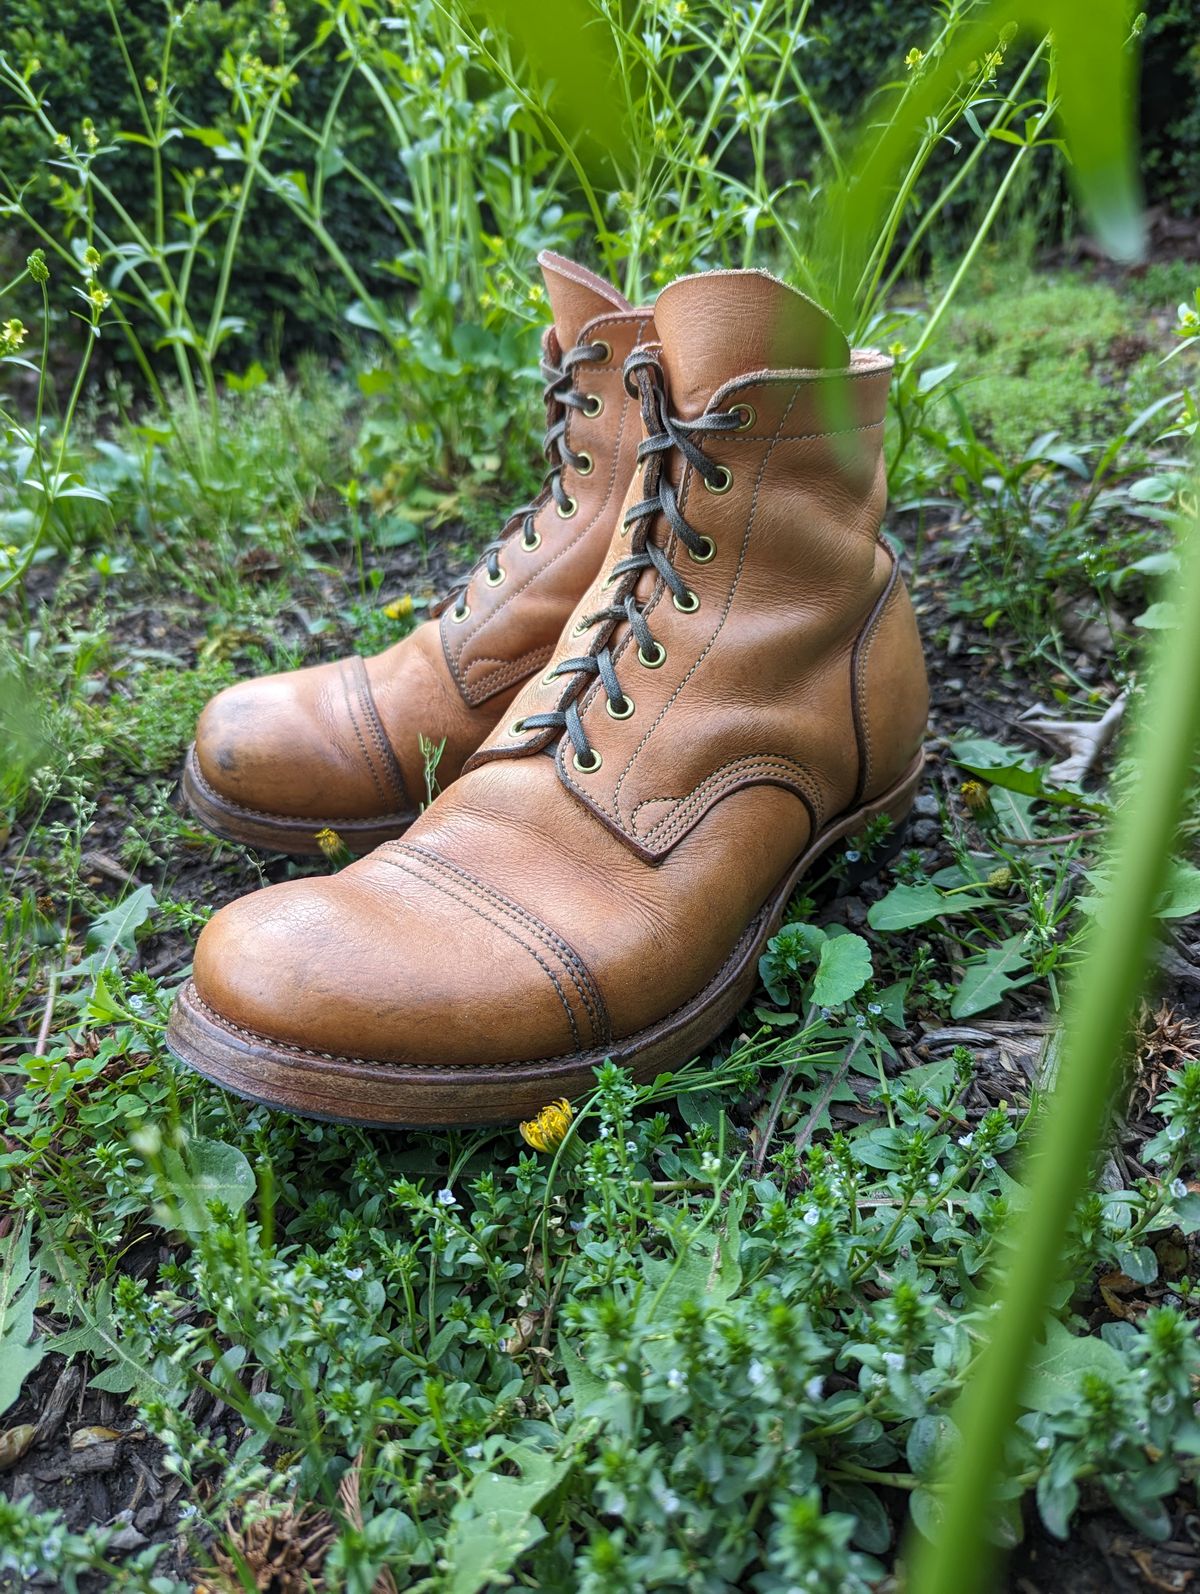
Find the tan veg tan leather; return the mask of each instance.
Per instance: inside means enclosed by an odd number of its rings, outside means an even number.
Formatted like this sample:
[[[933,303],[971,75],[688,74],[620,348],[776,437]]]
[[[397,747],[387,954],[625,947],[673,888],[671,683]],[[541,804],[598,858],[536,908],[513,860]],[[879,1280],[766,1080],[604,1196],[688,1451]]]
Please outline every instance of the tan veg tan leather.
[[[561,471],[561,500],[546,486],[535,503],[530,534],[519,511],[503,528],[496,583],[482,561],[462,593],[407,637],[373,658],[356,656],[236,684],[217,695],[205,708],[185,767],[183,793],[193,812],[214,832],[255,845],[304,854],[318,853],[317,832],[332,828],[353,852],[363,852],[407,829],[427,796],[421,737],[445,745],[435,776],[442,787],[454,780],[529,676],[545,667],[567,617],[607,551],[634,463],[638,432],[637,404],[622,387],[621,364],[637,342],[652,332],[649,311],[635,311],[615,289],[587,269],[549,251],[539,258],[555,323],[545,336],[545,358],[552,367],[577,345],[605,346],[607,357],[574,366],[571,385],[587,409],[547,402],[549,421],[565,415],[564,442],[575,462]]]
[[[205,929],[169,1030],[169,1044],[204,1073],[249,1096],[318,1115],[391,1125],[515,1121],[555,1097],[588,1089],[594,1067],[610,1056],[646,1078],[687,1059],[734,1017],[754,988],[756,960],[800,876],[821,854],[881,813],[901,822],[918,787],[927,710],[926,672],[912,607],[880,525],[886,488],[881,444],[891,362],[875,352],[853,352],[819,307],[763,272],[731,271],[684,278],[664,290],[654,310],[659,345],[638,349],[629,365],[646,432],[642,458],[602,568],[568,620],[550,666],[522,688],[499,726],[408,834],[331,877],[278,884],[223,909]],[[605,649],[619,690],[617,717],[599,662]],[[689,528],[685,538],[662,505],[669,496]],[[630,611],[654,642],[641,648]]]

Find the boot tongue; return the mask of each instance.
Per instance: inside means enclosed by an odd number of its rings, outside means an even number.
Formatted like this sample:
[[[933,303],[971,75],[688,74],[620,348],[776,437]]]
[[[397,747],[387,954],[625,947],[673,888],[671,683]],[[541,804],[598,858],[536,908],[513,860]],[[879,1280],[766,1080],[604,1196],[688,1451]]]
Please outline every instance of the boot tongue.
[[[598,315],[615,312],[627,312],[632,308],[628,301],[613,287],[593,272],[551,251],[544,250],[538,256],[538,263],[542,269],[560,348],[565,351],[574,346],[583,327]]]
[[[664,289],[655,303],[654,320],[663,351],[662,361],[669,384],[670,408],[685,419],[701,414],[717,389],[733,378],[762,370],[845,369],[851,360],[848,342],[830,316],[808,297],[765,272],[754,270],[715,271],[679,279]]]

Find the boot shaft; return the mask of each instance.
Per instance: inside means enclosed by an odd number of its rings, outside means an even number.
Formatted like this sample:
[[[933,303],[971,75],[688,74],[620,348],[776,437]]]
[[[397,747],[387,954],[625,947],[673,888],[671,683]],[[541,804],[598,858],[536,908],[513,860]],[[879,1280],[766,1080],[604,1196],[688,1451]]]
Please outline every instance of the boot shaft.
[[[598,578],[579,605],[557,656],[607,654],[619,688],[615,704],[599,668],[545,677],[525,688],[506,722],[473,761],[535,753],[556,739],[553,727],[527,734],[525,724],[574,706],[590,757],[565,737],[555,751],[560,778],[593,813],[645,858],[662,859],[722,798],[748,784],[780,784],[802,798],[815,832],[857,799],[871,796],[898,776],[919,750],[927,712],[925,673],[916,627],[892,552],[879,535],[887,488],[882,444],[891,362],[873,351],[852,352],[823,310],[762,272],[729,272],[684,279],[663,291],[654,312],[661,344],[637,351],[628,371],[642,408],[643,440],[623,519]],[[626,568],[651,543],[659,553],[638,571]],[[642,639],[631,620],[630,602],[641,618]]]

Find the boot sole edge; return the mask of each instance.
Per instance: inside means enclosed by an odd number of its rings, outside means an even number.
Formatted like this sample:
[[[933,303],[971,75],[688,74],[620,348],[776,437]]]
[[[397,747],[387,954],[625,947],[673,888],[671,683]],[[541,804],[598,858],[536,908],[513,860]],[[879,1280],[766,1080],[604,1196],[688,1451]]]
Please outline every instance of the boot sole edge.
[[[195,743],[189,747],[180,780],[181,797],[187,810],[206,830],[220,839],[246,845],[260,851],[282,853],[296,857],[318,857],[324,855],[316,837],[321,830],[333,830],[351,853],[358,857],[403,834],[419,815],[414,813],[367,820],[301,819],[250,809],[226,799],[211,786],[200,771]]]
[[[734,1019],[753,990],[759,954],[778,927],[797,883],[840,841],[857,833],[871,819],[886,812],[899,830],[912,807],[924,765],[923,751],[892,789],[850,811],[824,830],[796,861],[743,932],[716,976],[683,1006],[649,1026],[604,1048],[539,1062],[496,1065],[433,1065],[375,1062],[287,1046],[235,1026],[206,1006],[190,978],[177,995],[167,1028],[166,1045],[175,1057],[209,1080],[254,1103],[326,1121],[378,1128],[426,1129],[509,1124],[533,1115],[552,1098],[583,1095],[594,1083],[593,1070],[609,1059],[630,1069],[639,1084],[695,1055]],[[873,867],[881,867],[891,853],[881,852]]]

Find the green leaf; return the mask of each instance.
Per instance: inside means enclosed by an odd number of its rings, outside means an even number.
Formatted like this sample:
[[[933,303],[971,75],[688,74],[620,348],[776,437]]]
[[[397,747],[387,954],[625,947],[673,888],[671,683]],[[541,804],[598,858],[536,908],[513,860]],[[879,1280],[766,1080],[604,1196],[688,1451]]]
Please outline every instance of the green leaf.
[[[1095,1373],[1116,1382],[1125,1376],[1125,1362],[1118,1351],[1099,1337],[1073,1334],[1060,1322],[1052,1320],[1048,1328],[1045,1343],[1035,1348],[1028,1364],[1021,1402],[1028,1409],[1047,1412],[1065,1411],[1077,1406],[1079,1398],[1079,1380],[1086,1373]]]
[[[256,1191],[255,1175],[244,1154],[235,1146],[215,1141],[197,1138],[188,1142],[186,1163],[177,1150],[169,1147],[162,1152],[163,1170],[166,1176],[166,1188],[160,1191],[161,1198],[154,1208],[156,1221],[164,1227],[194,1234],[208,1230],[213,1221],[207,1205],[216,1200],[236,1213],[243,1209]]]
[[[48,1340],[47,1349],[68,1357],[78,1354],[86,1354],[100,1369],[91,1381],[91,1387],[115,1394],[131,1394],[139,1401],[170,1393],[170,1387],[149,1370],[143,1357],[133,1355],[125,1346],[122,1334],[113,1317],[110,1285],[106,1283],[98,1287],[91,1302],[79,1290],[73,1294],[72,1315],[83,1320],[79,1325]]]
[[[40,1287],[40,1275],[30,1265],[30,1224],[22,1221],[9,1236],[0,1263],[0,1413],[7,1411],[18,1398],[25,1379],[39,1364],[45,1355],[47,1345],[44,1338],[34,1339],[34,1314]]]
[[[891,931],[914,927],[944,915],[969,911],[980,906],[979,898],[966,891],[947,896],[930,883],[914,886],[898,884],[868,910],[868,925],[877,930]],[[985,893],[987,888],[981,884],[979,890]]]
[[[1167,884],[1163,900],[1156,910],[1158,918],[1176,918],[1189,917],[1200,912],[1200,869],[1188,862],[1173,860],[1169,871]]]
[[[1024,935],[1017,933],[967,965],[963,978],[951,1002],[951,1015],[955,1018],[964,1018],[984,1011],[996,1005],[1016,983],[1010,976],[1028,966],[1028,958],[1024,950]]]
[[[820,952],[818,966],[811,993],[811,999],[818,1007],[827,1008],[841,1006],[852,998],[870,979],[873,972],[870,947],[862,937],[849,933],[825,940]]]
[[[65,974],[69,978],[85,974],[97,974],[115,960],[119,951],[130,951],[134,948],[136,932],[146,921],[157,902],[151,887],[143,886],[136,889],[120,902],[93,921],[85,940],[85,956]]]
[[[497,1454],[490,1469],[476,1473],[464,1497],[455,1505],[442,1554],[447,1569],[446,1594],[479,1594],[484,1589],[508,1586],[507,1574],[518,1558],[544,1538],[547,1532],[535,1511],[558,1486],[574,1464],[574,1455],[550,1455],[525,1444],[516,1444]],[[517,1477],[497,1469],[501,1462],[521,1468]]]

